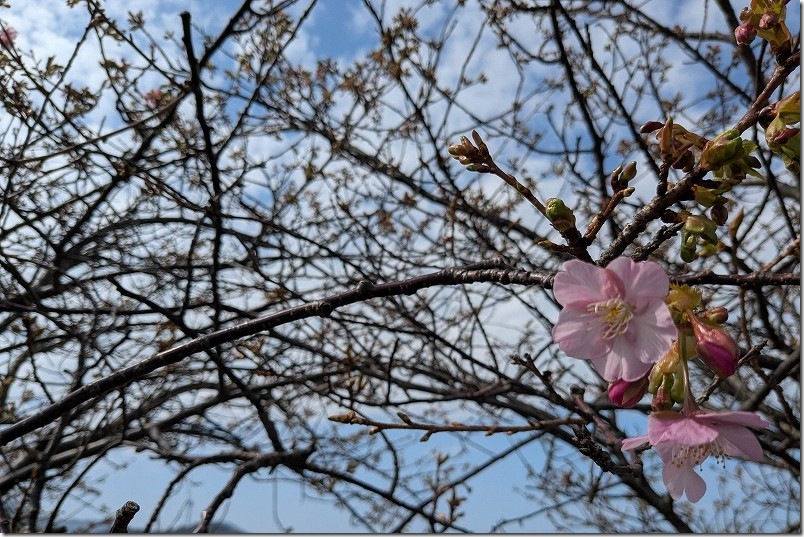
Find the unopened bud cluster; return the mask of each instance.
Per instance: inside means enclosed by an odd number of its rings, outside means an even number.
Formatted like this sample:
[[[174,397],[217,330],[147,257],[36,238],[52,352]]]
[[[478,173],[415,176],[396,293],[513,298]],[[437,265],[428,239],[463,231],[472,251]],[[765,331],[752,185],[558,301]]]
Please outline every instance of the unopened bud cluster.
[[[752,0],[749,7],[744,7],[739,16],[741,23],[734,31],[735,39],[738,45],[742,46],[751,44],[757,36],[767,41],[776,57],[780,62],[787,58],[792,51],[793,38],[786,24],[786,5],[790,0]]]
[[[689,355],[683,358],[687,359],[691,357],[693,351],[709,369],[722,378],[732,375],[736,370],[740,355],[739,346],[722,325],[728,320],[728,310],[723,307],[712,307],[694,314],[694,310],[700,305],[701,294],[688,286],[671,285],[671,289],[666,302],[673,318],[679,328],[679,338],[686,338],[684,347]]]
[[[640,128],[643,134],[655,133],[661,158],[673,168],[689,172],[695,167],[697,154],[699,166],[712,172],[714,180],[701,181],[693,186],[691,194],[685,199],[693,200],[708,211],[708,215],[693,215],[686,211],[676,212],[668,209],[662,216],[663,222],[684,224],[681,234],[681,259],[687,263],[698,257],[707,257],[717,252],[722,246],[717,237],[717,227],[725,225],[729,220],[728,199],[724,196],[736,185],[741,183],[748,175],[763,178],[757,169],[761,167],[760,161],[751,154],[758,146],[753,142],[742,138],[738,130],[730,129],[709,140],[685,129],[668,118],[665,123],[654,121],[647,122]],[[798,142],[798,133],[788,133],[794,141]],[[792,106],[787,105],[786,110],[792,110]],[[792,161],[793,151],[791,147],[790,153]],[[771,111],[765,115],[770,118]]]
[[[465,166],[468,171],[483,172],[487,172],[491,170],[487,163],[490,158],[489,150],[478,133],[474,129],[471,134],[474,141],[474,145],[466,136],[460,136],[460,143],[448,146],[448,151],[451,156]]]
[[[722,133],[706,144],[701,154],[701,164],[711,169],[715,169],[742,159],[747,154],[743,139],[740,137],[740,132],[734,129],[730,129]]]
[[[679,212],[679,218],[684,224],[681,230],[681,248],[680,252],[682,260],[686,262],[690,262],[695,259],[699,243],[715,246],[718,244],[717,229],[717,225],[713,220],[701,215],[695,215],[683,210]]]
[[[780,155],[786,167],[792,172],[798,175],[800,171],[800,157],[801,145],[800,126],[794,126],[800,122],[801,107],[800,102],[800,91],[796,91],[787,97],[774,104],[767,107],[760,114],[759,123],[765,130],[765,136],[770,150]]]
[[[706,139],[691,132],[673,122],[672,118],[668,118],[666,122],[650,121],[644,124],[640,129],[642,134],[656,133],[656,138],[659,143],[660,155],[663,161],[669,162],[672,168],[687,172],[691,171],[695,163],[695,156],[692,150],[701,151],[707,143]]]
[[[636,177],[637,169],[637,165],[635,160],[624,167],[621,165],[616,168],[610,175],[610,183],[614,192],[626,190],[630,188],[632,193],[634,188],[628,186],[630,181]]]

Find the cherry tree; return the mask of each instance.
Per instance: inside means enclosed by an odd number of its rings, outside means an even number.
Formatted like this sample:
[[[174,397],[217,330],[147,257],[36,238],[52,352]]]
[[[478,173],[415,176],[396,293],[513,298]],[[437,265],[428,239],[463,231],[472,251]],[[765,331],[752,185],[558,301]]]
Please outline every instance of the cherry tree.
[[[297,484],[310,497],[331,499],[358,531],[800,531],[800,44],[797,5],[780,0],[649,2],[583,0],[415,2],[242,1],[222,18],[198,6],[176,14],[91,0],[68,0],[61,10],[64,49],[37,37],[22,1],[0,12],[1,93],[0,362],[0,531],[56,531],[76,516],[116,532],[169,530],[178,492],[197,484],[196,531],[212,531],[249,479],[268,489],[265,479]],[[165,477],[148,496],[109,506],[103,472],[145,459],[160,463]],[[352,50],[319,54],[315,39],[351,39],[362,39]],[[499,493],[510,510],[483,509]],[[212,469],[226,471],[227,479],[213,485]],[[491,479],[502,492],[484,490]]]

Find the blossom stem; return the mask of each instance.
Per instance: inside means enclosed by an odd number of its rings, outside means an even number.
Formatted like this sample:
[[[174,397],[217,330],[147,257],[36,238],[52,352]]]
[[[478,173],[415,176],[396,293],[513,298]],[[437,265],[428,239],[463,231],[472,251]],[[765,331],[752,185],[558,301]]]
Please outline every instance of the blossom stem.
[[[679,331],[680,359],[680,363],[682,370],[685,394],[682,412],[686,415],[690,416],[694,414],[698,409],[692,394],[690,385],[688,364],[686,358],[686,337]]]

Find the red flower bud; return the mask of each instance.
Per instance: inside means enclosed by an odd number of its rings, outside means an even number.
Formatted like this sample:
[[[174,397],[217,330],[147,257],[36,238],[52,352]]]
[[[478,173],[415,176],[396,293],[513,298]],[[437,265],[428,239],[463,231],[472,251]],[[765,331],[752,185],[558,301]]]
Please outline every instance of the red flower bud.
[[[712,371],[722,378],[732,375],[736,370],[740,355],[740,350],[733,338],[722,328],[705,323],[690,313],[689,317],[697,343],[696,350],[699,357]]]
[[[792,128],[788,127],[780,130],[771,137],[767,141],[782,145],[786,143],[786,142],[800,133],[800,128],[798,127]]]
[[[748,22],[744,22],[744,23],[737,27],[734,32],[736,43],[741,46],[750,44],[755,38],[757,34],[756,28]]]
[[[646,134],[651,133],[663,127],[664,123],[656,121],[649,121],[641,126],[640,131],[642,134]]]
[[[712,221],[713,221],[719,226],[725,225],[728,219],[728,209],[723,205],[714,205],[710,210],[709,215]]]
[[[609,385],[608,392],[609,399],[617,406],[623,408],[629,408],[635,406],[641,399],[647,391],[649,384],[649,375],[634,381],[626,381],[622,379],[616,380]]]

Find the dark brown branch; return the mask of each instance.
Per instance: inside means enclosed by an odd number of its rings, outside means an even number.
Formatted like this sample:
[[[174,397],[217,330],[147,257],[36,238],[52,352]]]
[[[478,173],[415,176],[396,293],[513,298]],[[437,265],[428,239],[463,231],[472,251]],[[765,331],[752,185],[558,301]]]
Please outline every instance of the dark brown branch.
[[[184,44],[191,74],[190,85],[196,101],[196,117],[202,133],[204,144],[204,152],[209,168],[213,192],[209,205],[209,215],[215,228],[212,257],[213,268],[211,280],[211,288],[213,303],[213,317],[215,328],[219,328],[220,322],[221,304],[219,280],[220,269],[221,229],[220,199],[222,193],[220,172],[218,165],[218,154],[215,150],[212,138],[212,130],[204,114],[204,100],[201,82],[199,66],[193,51],[191,24],[191,16],[189,12],[185,11],[180,15],[182,22]]]
[[[131,501],[127,501],[121,508],[116,511],[115,518],[109,533],[128,533],[128,525],[136,514],[140,509],[140,506],[135,502]]]
[[[762,386],[756,389],[752,393],[741,405],[741,410],[754,411],[768,394],[787,376],[797,368],[800,368],[801,362],[800,349],[797,349],[792,353],[776,368]]]
[[[784,273],[780,274],[763,272],[754,272],[750,274],[737,274],[731,275],[717,274],[710,272],[685,275],[675,275],[670,278],[673,283],[692,285],[721,285],[738,286],[746,288],[754,288],[758,286],[797,286],[801,284],[800,279],[800,274]]]
[[[734,128],[742,133],[758,121],[762,110],[778,87],[786,81],[788,76],[796,69],[800,67],[800,50],[789,56],[782,65],[777,66],[762,92],[759,94],[743,117],[735,124]]]
[[[362,281],[353,289],[316,301],[289,308],[203,335],[90,383],[67,394],[59,401],[45,408],[38,413],[21,420],[0,431],[0,444],[5,444],[53,421],[77,405],[101,396],[111,390],[141,378],[147,374],[197,353],[298,320],[314,317],[327,317],[335,310],[344,306],[372,299],[414,294],[420,290],[432,287],[491,282],[503,284],[538,285],[547,289],[552,288],[553,272],[531,272],[508,268],[497,262],[486,262],[468,266],[447,268],[438,272],[401,281],[375,285],[367,281]],[[672,282],[695,284],[712,283],[735,285],[800,285],[800,275],[782,274],[717,275],[709,273],[670,277]]]
[[[448,268],[435,273],[402,281],[376,285],[366,281],[361,282],[354,289],[319,300],[276,312],[201,336],[128,367],[118,370],[103,378],[88,384],[66,395],[59,401],[45,408],[37,414],[24,419],[0,431],[0,444],[5,444],[53,421],[70,409],[80,404],[102,395],[113,389],[141,378],[147,374],[199,352],[294,321],[317,316],[327,317],[337,308],[375,298],[414,294],[419,290],[435,286],[458,285],[483,282],[551,286],[553,274],[521,271],[504,268],[497,261],[461,267]]]

